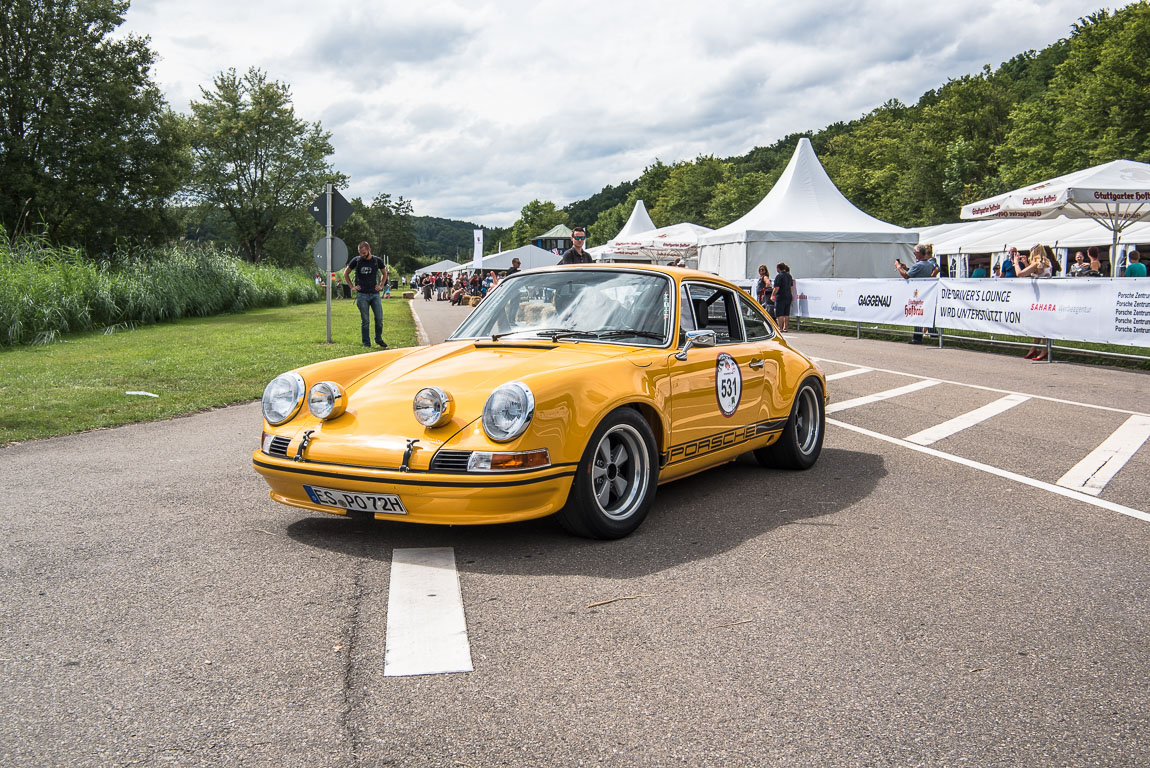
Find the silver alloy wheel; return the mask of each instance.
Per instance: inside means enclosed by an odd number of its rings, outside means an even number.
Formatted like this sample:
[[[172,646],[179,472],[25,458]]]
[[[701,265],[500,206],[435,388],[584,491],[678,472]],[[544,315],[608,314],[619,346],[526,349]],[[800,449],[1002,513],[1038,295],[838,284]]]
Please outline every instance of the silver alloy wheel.
[[[820,411],[820,405],[817,399],[818,394],[815,388],[811,386],[805,386],[800,389],[794,415],[795,443],[799,452],[805,456],[810,454],[818,444],[820,435],[821,421],[819,417]]]
[[[596,447],[591,468],[592,492],[601,512],[607,517],[617,521],[624,520],[634,514],[645,497],[650,474],[650,458],[645,441],[637,430],[629,424],[618,424],[606,432]]]

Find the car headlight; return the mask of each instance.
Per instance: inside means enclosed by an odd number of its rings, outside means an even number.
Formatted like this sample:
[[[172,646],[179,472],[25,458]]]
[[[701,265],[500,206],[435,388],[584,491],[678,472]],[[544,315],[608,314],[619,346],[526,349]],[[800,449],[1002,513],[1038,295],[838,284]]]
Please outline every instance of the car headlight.
[[[269,383],[265,389],[262,398],[262,409],[264,417],[270,425],[279,425],[293,418],[299,411],[305,391],[305,384],[302,376],[295,372],[288,372],[278,376]]]
[[[532,419],[535,405],[532,391],[520,381],[514,381],[500,386],[489,396],[484,407],[482,418],[482,424],[485,432],[489,438],[497,442],[507,442],[521,435]]]
[[[445,391],[437,387],[429,387],[421,390],[417,393],[413,401],[413,410],[416,420],[425,427],[439,427],[449,422],[453,415],[454,403],[452,397]]]
[[[311,386],[308,397],[308,406],[311,413],[316,417],[324,420],[336,418],[344,412],[346,403],[344,395],[341,389],[336,383],[329,381],[323,381]]]

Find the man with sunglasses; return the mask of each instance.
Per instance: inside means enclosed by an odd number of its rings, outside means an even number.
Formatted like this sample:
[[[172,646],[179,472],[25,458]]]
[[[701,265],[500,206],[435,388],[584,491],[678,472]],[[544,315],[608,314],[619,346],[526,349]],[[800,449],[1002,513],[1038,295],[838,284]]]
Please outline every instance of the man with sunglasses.
[[[559,265],[563,265],[585,263],[590,263],[593,261],[589,253],[584,251],[584,246],[586,239],[586,233],[584,227],[575,227],[572,232],[572,239],[573,243],[572,247],[565,251],[562,256]]]

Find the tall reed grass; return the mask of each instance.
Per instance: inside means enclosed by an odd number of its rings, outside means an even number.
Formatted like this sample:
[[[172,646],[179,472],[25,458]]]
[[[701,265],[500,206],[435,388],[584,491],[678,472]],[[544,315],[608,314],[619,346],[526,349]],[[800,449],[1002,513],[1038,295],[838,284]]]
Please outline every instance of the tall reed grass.
[[[128,327],[193,316],[202,316],[316,301],[323,293],[306,272],[251,264],[212,246],[180,244],[149,248],[121,247],[107,259],[93,262],[77,249],[53,246],[33,235],[12,239],[0,235],[0,346],[49,343],[70,332]]]

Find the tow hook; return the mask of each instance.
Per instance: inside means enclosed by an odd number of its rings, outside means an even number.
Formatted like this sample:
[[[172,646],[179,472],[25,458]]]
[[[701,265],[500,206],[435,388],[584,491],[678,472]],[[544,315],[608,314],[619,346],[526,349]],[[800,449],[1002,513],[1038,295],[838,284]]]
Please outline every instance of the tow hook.
[[[419,441],[418,439],[408,439],[405,451],[402,460],[400,470],[402,472],[409,472],[409,462],[416,445]]]
[[[304,453],[307,447],[309,446],[314,430],[308,430],[304,432],[300,445],[293,460],[298,462],[304,460]]]

